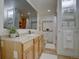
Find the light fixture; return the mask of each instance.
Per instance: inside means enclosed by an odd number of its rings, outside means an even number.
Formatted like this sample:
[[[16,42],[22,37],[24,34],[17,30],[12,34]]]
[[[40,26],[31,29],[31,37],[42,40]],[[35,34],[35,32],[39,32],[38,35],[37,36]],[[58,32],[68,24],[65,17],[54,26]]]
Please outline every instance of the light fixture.
[[[8,15],[8,17],[13,17],[13,12],[14,14],[13,9],[11,9],[7,11]]]
[[[48,12],[51,12],[51,10],[48,10]]]

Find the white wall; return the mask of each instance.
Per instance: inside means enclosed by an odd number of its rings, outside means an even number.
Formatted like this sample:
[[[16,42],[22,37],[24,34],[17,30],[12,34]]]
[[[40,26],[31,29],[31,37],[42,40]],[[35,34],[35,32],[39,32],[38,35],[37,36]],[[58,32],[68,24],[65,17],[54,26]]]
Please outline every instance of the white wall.
[[[3,35],[4,35],[8,34],[8,30],[7,32],[6,29],[2,28],[4,27],[4,0],[0,0],[0,36]]]
[[[0,34],[1,36],[3,31],[1,30],[3,30],[3,26],[4,16],[4,0],[0,0]]]
[[[55,16],[57,14],[40,14],[38,11],[37,18],[37,29],[41,31],[42,31],[42,21],[45,17],[49,16],[47,17],[51,16]]]

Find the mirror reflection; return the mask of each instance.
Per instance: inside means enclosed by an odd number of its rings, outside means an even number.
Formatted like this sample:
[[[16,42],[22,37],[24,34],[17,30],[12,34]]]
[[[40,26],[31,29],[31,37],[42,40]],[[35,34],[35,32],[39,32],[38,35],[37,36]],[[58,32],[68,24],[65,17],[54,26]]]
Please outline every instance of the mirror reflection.
[[[36,29],[37,27],[37,12],[27,1],[23,0],[4,0],[4,20],[5,18],[4,23],[4,28],[8,28],[12,26],[14,26],[18,29]]]

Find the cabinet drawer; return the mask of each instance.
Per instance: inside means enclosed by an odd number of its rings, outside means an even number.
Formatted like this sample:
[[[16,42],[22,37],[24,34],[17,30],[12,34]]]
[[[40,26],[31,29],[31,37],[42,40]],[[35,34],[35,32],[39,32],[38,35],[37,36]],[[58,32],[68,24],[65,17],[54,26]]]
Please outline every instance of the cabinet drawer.
[[[33,46],[33,40],[29,41],[23,44],[23,51],[24,51],[30,47]]]

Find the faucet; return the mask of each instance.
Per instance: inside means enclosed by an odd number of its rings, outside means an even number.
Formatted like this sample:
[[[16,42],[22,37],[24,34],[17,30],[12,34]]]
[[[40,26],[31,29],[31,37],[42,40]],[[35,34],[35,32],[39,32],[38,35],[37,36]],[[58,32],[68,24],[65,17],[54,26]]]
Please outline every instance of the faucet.
[[[31,30],[27,31],[30,33],[28,34],[31,34]]]

